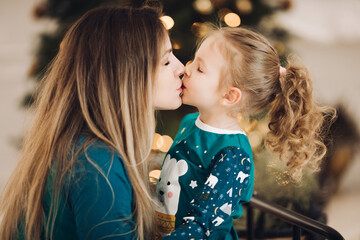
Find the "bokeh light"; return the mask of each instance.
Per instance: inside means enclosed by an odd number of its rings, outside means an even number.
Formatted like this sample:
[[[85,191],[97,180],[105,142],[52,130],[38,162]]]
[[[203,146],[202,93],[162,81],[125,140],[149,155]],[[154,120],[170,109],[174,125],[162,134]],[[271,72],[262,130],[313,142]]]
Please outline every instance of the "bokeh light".
[[[161,19],[166,29],[169,30],[174,26],[174,20],[169,16],[163,16],[159,19]]]
[[[253,7],[252,3],[248,0],[237,0],[236,2],[236,6],[238,9],[240,13],[241,14],[246,15],[251,13],[253,9]]]
[[[227,25],[231,27],[236,27],[240,25],[241,21],[240,17],[237,14],[233,13],[229,13],[224,16],[224,20]]]
[[[172,48],[176,50],[182,49],[181,48],[181,46],[179,42],[177,42],[173,41],[172,44]]]
[[[161,172],[160,170],[153,170],[149,172],[149,176],[150,178],[159,179]]]
[[[210,0],[196,0],[193,4],[194,9],[200,13],[206,15],[212,13],[213,9],[214,9],[212,4]]]
[[[154,135],[153,145],[152,146],[152,150],[158,150],[162,152],[167,152],[170,148],[173,142],[173,140],[170,136],[166,135],[161,136],[160,134],[156,133]]]
[[[158,141],[161,141],[159,140],[161,136],[161,135],[157,133],[156,134],[155,132],[152,146],[152,150],[158,150],[158,146],[157,148]]]

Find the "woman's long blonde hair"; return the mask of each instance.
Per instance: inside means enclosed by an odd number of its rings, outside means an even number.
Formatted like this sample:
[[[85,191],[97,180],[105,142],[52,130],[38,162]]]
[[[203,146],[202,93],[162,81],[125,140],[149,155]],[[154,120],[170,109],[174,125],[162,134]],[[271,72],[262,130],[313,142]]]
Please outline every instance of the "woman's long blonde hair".
[[[236,111],[240,112],[246,116],[252,115],[268,109],[269,131],[265,143],[268,149],[275,153],[279,154],[280,159],[285,162],[289,170],[289,174],[295,182],[302,178],[302,171],[305,166],[316,171],[319,170],[320,161],[326,153],[326,147],[322,140],[322,129],[330,125],[323,120],[335,118],[335,108],[320,106],[315,102],[312,96],[312,82],[307,68],[290,60],[285,74],[280,74],[280,63],[278,54],[265,37],[251,30],[244,28],[217,28],[213,26],[200,43],[209,37],[213,37],[216,45],[219,49],[227,63],[222,72],[222,86],[235,86],[242,90],[242,100]]]
[[[135,230],[139,240],[150,236],[155,228],[153,207],[150,198],[147,165],[145,161],[150,152],[155,125],[153,102],[153,88],[162,47],[167,33],[160,19],[161,11],[147,7],[137,9],[113,7],[106,7],[89,11],[71,27],[62,41],[59,52],[48,70],[36,102],[36,111],[31,127],[24,137],[22,156],[3,193],[0,207],[2,219],[0,227],[0,239],[15,239],[20,225],[22,225],[26,239],[39,239],[45,226],[54,226],[44,221],[50,217],[44,215],[43,202],[45,186],[51,168],[55,163],[56,169],[51,213],[56,216],[56,206],[59,201],[61,185],[65,177],[71,170],[75,157],[71,152],[79,135],[85,130],[94,138],[99,139],[115,150],[123,159],[132,185],[134,201],[133,218],[136,222]]]

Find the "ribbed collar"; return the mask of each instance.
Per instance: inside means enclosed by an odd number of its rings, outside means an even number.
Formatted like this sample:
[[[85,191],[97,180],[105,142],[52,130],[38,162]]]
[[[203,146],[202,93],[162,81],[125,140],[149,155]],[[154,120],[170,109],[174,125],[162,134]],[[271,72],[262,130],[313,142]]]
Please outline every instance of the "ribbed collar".
[[[241,134],[246,135],[246,133],[242,130],[232,130],[222,129],[210,126],[201,121],[198,116],[195,122],[195,125],[200,129],[204,131],[210,132],[218,134]]]

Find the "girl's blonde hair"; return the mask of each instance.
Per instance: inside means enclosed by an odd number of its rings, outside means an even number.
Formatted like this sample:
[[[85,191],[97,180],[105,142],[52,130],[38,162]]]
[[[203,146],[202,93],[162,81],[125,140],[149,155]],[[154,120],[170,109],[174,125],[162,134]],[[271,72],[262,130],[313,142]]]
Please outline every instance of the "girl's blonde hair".
[[[76,158],[73,150],[79,135],[85,132],[90,132],[90,139],[100,139],[119,154],[124,162],[132,185],[134,202],[133,217],[136,223],[137,240],[150,236],[155,228],[154,210],[150,196],[147,164],[145,160],[150,153],[155,127],[153,100],[153,88],[160,59],[160,52],[165,43],[167,32],[159,18],[161,14],[159,10],[147,7],[137,9],[113,7],[106,7],[89,11],[74,24],[66,34],[61,44],[59,52],[48,70],[36,103],[36,110],[32,125],[24,138],[22,156],[4,191],[0,206],[2,218],[0,229],[0,239],[16,239],[18,227],[22,225],[26,239],[39,239],[46,225],[47,238],[51,238],[53,228],[59,202],[61,186],[67,174],[71,175],[72,167]],[[44,190],[50,170],[55,164],[56,168],[52,197],[50,216],[45,216],[43,206]],[[51,224],[44,219],[53,219]]]
[[[329,107],[319,107],[312,98],[312,83],[307,69],[290,61],[284,74],[280,75],[280,63],[278,54],[266,38],[255,32],[245,28],[222,28],[216,29],[212,28],[201,42],[210,37],[214,39],[215,46],[219,48],[224,58],[226,64],[222,70],[221,87],[234,86],[242,90],[242,99],[236,111],[249,116],[268,109],[269,132],[265,143],[268,149],[275,153],[279,154],[280,159],[286,162],[291,177],[298,182],[302,176],[302,170],[306,165],[315,170],[319,170],[320,161],[326,153],[326,147],[322,141],[321,136],[324,120],[327,115],[335,117],[334,109]]]

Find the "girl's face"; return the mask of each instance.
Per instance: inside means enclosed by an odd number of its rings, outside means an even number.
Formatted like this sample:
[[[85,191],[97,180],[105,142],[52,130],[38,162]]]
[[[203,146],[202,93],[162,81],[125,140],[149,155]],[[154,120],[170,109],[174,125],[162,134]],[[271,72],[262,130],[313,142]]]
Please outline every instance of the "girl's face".
[[[196,52],[194,60],[186,66],[185,74],[183,80],[183,95],[182,97],[183,103],[197,107],[199,111],[204,110],[212,110],[219,106],[221,95],[219,88],[220,76],[224,61],[222,56],[214,43],[214,40],[210,37],[203,42],[197,52]]]
[[[158,77],[156,81],[155,86],[154,106],[156,110],[163,110],[176,109],[181,106],[182,102],[180,95],[182,91],[182,82],[180,77],[184,72],[184,66],[174,55],[172,51],[172,46],[170,40],[168,36],[167,35],[164,47],[163,47],[160,61],[160,65],[158,69]]]

